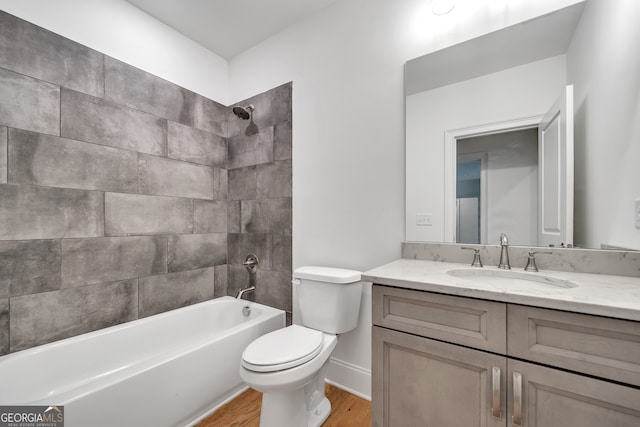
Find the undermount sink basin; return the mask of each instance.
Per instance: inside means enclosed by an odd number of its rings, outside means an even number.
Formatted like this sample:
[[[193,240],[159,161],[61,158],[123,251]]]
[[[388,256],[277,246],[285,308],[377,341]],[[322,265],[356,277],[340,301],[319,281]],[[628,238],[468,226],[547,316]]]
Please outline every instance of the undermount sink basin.
[[[484,284],[492,284],[497,285],[501,284],[534,289],[573,288],[578,287],[577,283],[567,280],[559,279],[551,277],[538,273],[531,273],[508,270],[480,269],[466,268],[464,269],[455,269],[447,271],[448,275],[455,277],[469,280]]]

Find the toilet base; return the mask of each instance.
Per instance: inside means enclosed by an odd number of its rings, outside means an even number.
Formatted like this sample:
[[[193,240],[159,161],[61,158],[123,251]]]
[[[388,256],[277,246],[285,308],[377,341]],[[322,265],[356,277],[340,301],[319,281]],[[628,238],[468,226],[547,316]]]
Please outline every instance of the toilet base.
[[[325,397],[315,410],[311,410],[307,411],[307,427],[320,427],[329,416],[331,412],[331,405],[328,399]]]
[[[329,416],[331,412],[331,404],[325,396],[316,408],[308,410],[305,409],[304,395],[299,392],[295,393],[272,393],[264,394],[263,396],[260,420],[260,427],[320,427]]]
[[[331,413],[331,405],[325,394],[325,379],[329,364],[328,359],[313,378],[304,387],[281,392],[267,391],[263,392],[260,422],[260,427],[320,427]]]

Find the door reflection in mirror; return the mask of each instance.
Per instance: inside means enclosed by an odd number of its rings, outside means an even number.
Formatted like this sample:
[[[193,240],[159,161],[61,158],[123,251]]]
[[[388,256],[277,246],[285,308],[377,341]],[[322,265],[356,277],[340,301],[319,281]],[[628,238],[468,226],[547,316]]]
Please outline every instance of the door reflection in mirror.
[[[531,128],[456,139],[456,242],[490,244],[502,233],[506,233],[515,244],[526,245],[537,241],[538,191],[538,128]]]

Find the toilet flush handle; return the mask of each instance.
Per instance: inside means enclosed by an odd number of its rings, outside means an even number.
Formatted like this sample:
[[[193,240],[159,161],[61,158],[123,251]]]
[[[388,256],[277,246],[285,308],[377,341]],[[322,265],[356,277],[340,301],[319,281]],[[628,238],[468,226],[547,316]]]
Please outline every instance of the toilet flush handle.
[[[301,284],[301,280],[296,278],[292,280],[292,284],[295,285],[299,285]]]

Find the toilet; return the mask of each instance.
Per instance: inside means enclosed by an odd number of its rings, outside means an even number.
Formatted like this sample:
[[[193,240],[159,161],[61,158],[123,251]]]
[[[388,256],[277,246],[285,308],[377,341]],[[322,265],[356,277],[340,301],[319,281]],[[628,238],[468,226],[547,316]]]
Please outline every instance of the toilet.
[[[243,352],[240,370],[240,377],[252,388],[263,393],[260,427],[319,427],[331,413],[331,405],[325,395],[325,379],[331,354],[337,343],[337,335],[352,330],[357,326],[362,292],[361,271],[324,267],[306,266],[294,270],[292,283],[296,290],[302,325],[294,325],[268,333],[253,341]]]

